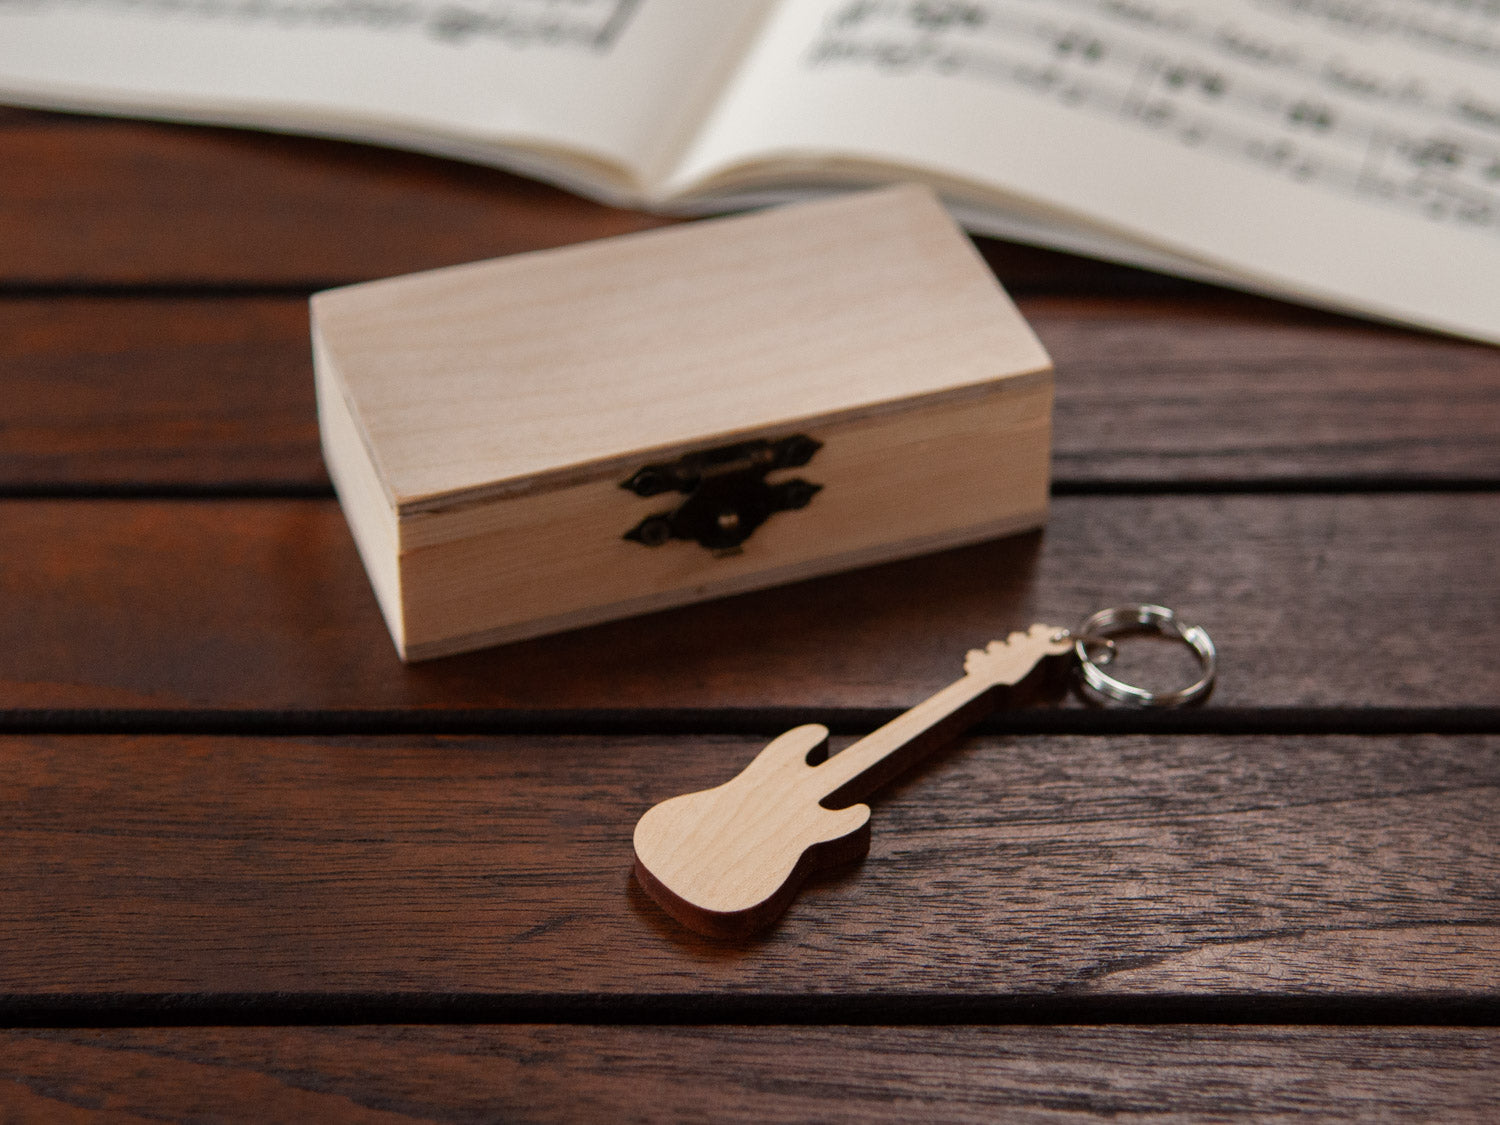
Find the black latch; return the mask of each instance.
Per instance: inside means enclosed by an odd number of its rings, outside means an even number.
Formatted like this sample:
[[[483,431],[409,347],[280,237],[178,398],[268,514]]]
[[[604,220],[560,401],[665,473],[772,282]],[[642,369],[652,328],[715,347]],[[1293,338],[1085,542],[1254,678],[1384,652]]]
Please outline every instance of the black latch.
[[[776,441],[757,439],[685,455],[674,462],[645,465],[620,485],[644,498],[673,490],[688,496],[675,510],[646,517],[623,537],[651,546],[658,546],[671,539],[693,540],[714,551],[738,548],[774,512],[804,507],[822,486],[799,478],[776,484],[765,481],[769,471],[804,466],[821,447],[821,443],[804,435],[795,435]]]

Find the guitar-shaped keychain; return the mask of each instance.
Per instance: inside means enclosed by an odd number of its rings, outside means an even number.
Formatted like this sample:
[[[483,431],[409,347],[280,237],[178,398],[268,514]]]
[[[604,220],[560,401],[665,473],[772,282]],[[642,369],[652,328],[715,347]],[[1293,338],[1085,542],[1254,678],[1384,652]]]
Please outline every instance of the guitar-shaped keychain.
[[[1099,611],[1075,631],[1039,624],[966,654],[963,677],[834,756],[827,753],[828,728],[815,723],[794,728],[770,742],[738,776],[715,788],[679,796],[652,807],[639,821],[634,832],[635,877],[657,903],[690,929],[712,936],[745,938],[778,919],[809,875],[861,858],[868,851],[870,808],[859,801],[936,748],[954,738],[989,713],[1000,688],[1020,683],[1043,659],[1073,651],[1086,684],[1105,695],[1141,706],[1167,706],[1195,700],[1208,692],[1215,674],[1216,650],[1204,629],[1182,624],[1171,610],[1154,605],[1130,605]],[[1119,681],[1101,669],[1114,655],[1113,633],[1149,628],[1190,645],[1203,671],[1197,682],[1177,691],[1156,693]]]

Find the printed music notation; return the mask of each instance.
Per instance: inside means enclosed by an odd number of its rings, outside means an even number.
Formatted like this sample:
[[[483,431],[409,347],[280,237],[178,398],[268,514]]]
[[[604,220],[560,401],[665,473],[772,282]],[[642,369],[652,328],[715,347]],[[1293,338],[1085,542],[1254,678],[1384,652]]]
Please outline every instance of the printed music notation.
[[[1500,234],[1500,94],[1479,92],[1445,78],[1441,61],[1418,72],[1385,72],[1372,65],[1360,45],[1380,35],[1448,57],[1457,53],[1485,65],[1500,64],[1500,3],[1438,0],[1400,7],[1371,0],[1240,0],[1214,8],[1152,0],[851,0],[833,9],[803,59],[811,69],[857,66],[889,76],[919,73],[1006,86],[1067,108],[1108,118],[1222,158],[1244,161],[1313,188],[1349,194],[1473,229]],[[1297,29],[1310,22],[1325,32],[1350,31],[1349,46],[1313,49]],[[1414,9],[1453,9],[1448,20],[1422,23]],[[1262,19],[1235,21],[1229,14],[1237,7]],[[1286,34],[1264,31],[1269,12]]]
[[[485,40],[526,48],[573,48],[599,53],[609,52],[642,0],[354,0],[0,0],[0,12],[70,12],[194,20],[241,25],[260,25],[285,30],[352,29],[385,32],[417,32],[437,41],[456,45]]]

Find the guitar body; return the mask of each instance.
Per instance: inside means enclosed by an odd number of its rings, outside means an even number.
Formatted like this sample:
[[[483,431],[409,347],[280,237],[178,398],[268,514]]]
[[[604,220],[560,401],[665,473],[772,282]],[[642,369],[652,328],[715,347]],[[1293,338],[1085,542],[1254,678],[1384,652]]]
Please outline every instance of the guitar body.
[[[693,930],[713,936],[744,937],[768,925],[783,913],[810,874],[859,859],[869,848],[869,806],[860,804],[832,811],[820,805],[828,784],[808,759],[822,761],[828,736],[828,728],[814,724],[794,728],[770,742],[738,776],[718,787],[672,798],[652,808],[638,823],[634,835],[635,873],[642,886],[668,913]]]

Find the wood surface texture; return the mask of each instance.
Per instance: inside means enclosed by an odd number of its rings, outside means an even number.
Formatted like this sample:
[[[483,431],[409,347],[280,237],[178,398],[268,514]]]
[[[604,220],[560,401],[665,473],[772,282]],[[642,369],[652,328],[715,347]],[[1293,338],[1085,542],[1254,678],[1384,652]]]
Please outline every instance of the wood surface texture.
[[[594,239],[662,225],[662,219],[581,202],[567,193],[502,173],[416,155],[313,139],[184,126],[40,115],[32,121],[0,126],[7,175],[0,179],[0,275],[13,285],[187,287],[288,287],[305,290]]]
[[[1500,704],[1500,667],[1493,659],[1492,624],[1500,601],[1500,504],[1487,492],[1069,496],[1054,499],[1047,530],[982,545],[406,668],[398,665],[342,516],[332,500],[0,500],[0,521],[27,550],[0,555],[0,684],[13,717],[46,709],[291,712],[334,711],[775,711],[788,719],[876,725],[957,676],[964,651],[1037,620],[1074,624],[1091,610],[1129,601],[1164,602],[1211,631],[1223,654],[1221,679],[1204,707],[1177,713],[1174,721],[1207,721],[1218,710],[1345,709],[1331,723],[1360,721],[1361,709],[1495,711]],[[1133,725],[1174,720],[1112,710],[1092,713]]]
[[[667,219],[606,208],[497,171],[336,142],[0,109],[0,990],[0,1121],[60,1120],[1204,1120],[1494,1121],[1500,1114],[1500,663],[1500,351],[999,242],[978,243],[1057,363],[1054,492],[1047,530],[406,669],[397,663],[318,454],[305,299],[318,288],[661,226]],[[632,825],[656,801],[728,780],[774,735],[801,722],[828,722],[835,752],[959,676],[965,651],[1038,620],[1072,624],[1093,608],[1133,600],[1162,601],[1213,632],[1222,680],[1203,707],[1149,716],[1082,702],[1057,675],[1026,680],[992,719],[875,795],[869,856],[807,885],[779,924],[748,945],[696,936],[663,914],[630,877]],[[1142,675],[1173,675],[1170,651],[1139,645]]]
[[[1053,475],[1060,488],[1145,484],[1369,487],[1500,481],[1500,351],[1475,344],[1410,333],[1206,288],[1170,298],[1030,295],[1007,278],[1025,315],[1056,362]],[[325,491],[330,488],[318,448],[305,296],[8,296],[0,289],[0,368],[7,376],[7,434],[0,451],[0,489]]]
[[[1493,1076],[1500,1061],[1500,1036],[1493,1029],[1232,1027],[687,1028],[520,1026],[505,1027],[177,1028],[0,1032],[0,1096],[26,1114],[57,1121],[94,1121],[102,1108],[124,1120],[305,1120],[381,1123],[458,1119],[533,1122],[703,1120],[761,1123],[850,1121],[904,1125],[916,1119],[962,1123],[1298,1119],[1483,1122],[1500,1112]]]
[[[408,1019],[445,991],[469,998],[488,1019],[531,1014],[539,993],[660,1019],[679,1018],[689,997],[702,1015],[763,1011],[769,996],[786,1013],[842,1019],[868,1013],[868,995],[931,1012],[940,1000],[961,1010],[1052,996],[1101,1018],[1124,998],[1321,997],[1330,1004],[1432,992],[1434,1019],[1493,1002],[1500,933],[1493,902],[1500,866],[1491,835],[1500,812],[1500,738],[1493,736],[1030,736],[969,738],[875,796],[871,852],[864,862],[807,887],[777,927],[749,947],[698,937],[667,918],[630,878],[634,822],[656,801],[729,780],[765,740],[726,736],[298,737],[12,735],[0,742],[3,791],[12,795],[0,868],[7,955],[0,967],[0,994],[16,1011],[110,1010],[121,993],[209,1006],[215,993],[251,1001],[409,1005]]]

